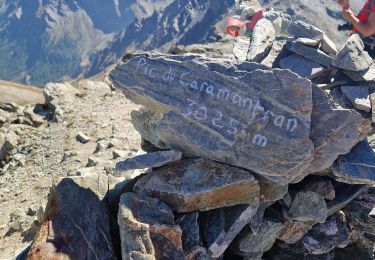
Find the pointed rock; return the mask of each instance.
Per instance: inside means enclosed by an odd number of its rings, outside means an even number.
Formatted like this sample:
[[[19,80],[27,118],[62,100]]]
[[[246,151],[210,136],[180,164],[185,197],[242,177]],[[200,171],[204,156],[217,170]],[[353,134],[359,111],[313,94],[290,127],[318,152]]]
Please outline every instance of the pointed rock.
[[[275,39],[275,31],[271,22],[264,18],[259,20],[254,28],[253,32],[253,36],[250,44],[249,51],[247,55],[247,60],[254,62],[261,62],[268,54],[272,46]]]
[[[242,62],[246,61],[247,57],[247,54],[249,50],[250,42],[250,37],[243,37],[239,36],[241,37],[236,37],[233,42],[233,54],[238,62]]]
[[[141,192],[153,197],[157,198],[166,203],[175,211],[180,212],[204,211],[217,208],[226,207],[242,204],[259,204],[259,188],[258,181],[248,172],[241,169],[218,163],[201,159],[195,160],[187,160],[174,164],[160,168],[155,170],[138,181],[134,188],[135,192]]]
[[[346,42],[345,44],[338,53],[332,64],[334,66],[341,69],[351,71],[358,72],[367,70],[372,64],[373,62],[372,58],[368,54],[368,53],[364,51],[364,45],[359,35],[354,33]]]
[[[354,107],[360,110],[362,110],[366,112],[370,112],[371,110],[371,104],[369,94],[369,90],[367,86],[341,86],[341,90],[344,95],[350,100]]]
[[[130,193],[122,194],[120,201],[120,205],[118,215],[118,223],[120,227],[121,247],[123,259],[184,259],[182,248],[182,243],[181,238],[182,232],[179,226],[175,225],[173,212],[166,204],[154,198],[151,198],[141,194]]]
[[[330,55],[336,55],[338,51],[337,50],[336,46],[332,40],[325,34],[324,33],[321,43],[321,48],[323,51],[324,52]]]

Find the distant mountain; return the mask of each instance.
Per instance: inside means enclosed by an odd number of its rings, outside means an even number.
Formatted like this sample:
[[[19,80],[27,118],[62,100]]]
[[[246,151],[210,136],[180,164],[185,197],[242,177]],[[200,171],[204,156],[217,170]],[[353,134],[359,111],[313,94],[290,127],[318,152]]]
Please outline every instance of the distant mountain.
[[[224,24],[227,18],[234,9],[235,0],[78,0],[0,0],[0,79],[14,81],[41,86],[50,81],[62,81],[82,77],[89,77],[101,72],[104,68],[117,62],[126,51],[137,50],[150,50],[154,49],[167,50],[177,43],[185,45],[213,41],[217,33],[223,32]],[[336,27],[340,22],[340,10],[335,1],[287,0],[259,0],[265,8],[273,8],[286,11],[297,19],[301,19],[325,29],[336,42],[341,43],[345,38],[345,34],[337,32]]]
[[[149,49],[165,45],[169,42],[177,42],[192,43],[198,40],[204,40],[213,35],[213,24],[234,4],[234,0],[218,1],[212,0],[70,0],[0,0],[0,79],[10,80],[37,85],[42,85],[49,81],[59,81],[76,77],[82,74],[92,74],[107,65],[114,62],[123,52],[127,47],[131,45]],[[116,58],[110,59],[103,54],[109,49],[116,54]],[[196,36],[185,36],[199,30],[199,25],[201,32]]]

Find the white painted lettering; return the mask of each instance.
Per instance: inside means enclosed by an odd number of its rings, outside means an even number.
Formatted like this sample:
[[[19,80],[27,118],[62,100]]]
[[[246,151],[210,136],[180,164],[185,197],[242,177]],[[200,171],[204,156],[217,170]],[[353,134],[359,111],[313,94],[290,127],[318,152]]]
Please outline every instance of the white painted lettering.
[[[222,120],[223,115],[221,111],[217,111],[216,116],[216,117],[212,119],[212,124],[216,127],[221,129],[225,126],[218,124],[218,121]]]
[[[223,98],[227,100],[229,99],[229,90],[227,89],[219,89],[217,97],[218,99]]]
[[[189,85],[190,83],[184,80],[183,78],[187,76],[193,74],[190,72],[186,72],[180,75],[180,84],[185,87]]]
[[[274,121],[274,125],[278,127],[282,128],[285,118],[284,116],[277,116]]]
[[[255,136],[254,134],[253,141],[252,140],[253,144],[261,147],[265,147],[267,144],[267,139],[266,137],[259,134],[256,134]]]
[[[294,117],[293,119],[288,119],[287,123],[286,130],[292,132],[297,128],[297,121]]]
[[[195,113],[194,118],[197,120],[203,120],[207,119],[207,110],[205,106],[201,106]]]

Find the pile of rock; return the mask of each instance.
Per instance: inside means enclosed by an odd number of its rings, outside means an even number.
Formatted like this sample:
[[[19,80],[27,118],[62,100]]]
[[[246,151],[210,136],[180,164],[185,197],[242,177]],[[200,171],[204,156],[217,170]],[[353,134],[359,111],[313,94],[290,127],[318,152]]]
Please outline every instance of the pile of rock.
[[[20,139],[19,135],[27,132],[32,131],[36,128],[44,124],[45,120],[39,115],[34,112],[35,106],[31,106],[23,107],[18,105],[14,103],[0,103],[0,176],[4,173],[10,165],[6,163],[11,160],[12,151],[19,143]],[[17,158],[12,158],[16,159],[17,162]]]
[[[145,107],[132,113],[133,125],[142,134],[145,154],[117,163],[117,171],[123,171],[129,179],[115,185],[111,176],[100,173],[60,180],[52,190],[42,226],[29,252],[29,259],[64,257],[103,259],[186,259],[327,259],[354,254],[372,258],[375,239],[374,205],[375,199],[375,155],[367,139],[372,130],[372,111],[373,65],[358,36],[352,35],[339,52],[322,30],[299,21],[293,21],[286,15],[269,10],[255,28],[253,38],[236,38],[233,47],[233,59],[186,53],[180,49],[178,55],[147,53],[125,55],[122,62],[109,74],[113,85],[123,91],[127,98]],[[128,170],[144,169],[143,174],[128,176]]]

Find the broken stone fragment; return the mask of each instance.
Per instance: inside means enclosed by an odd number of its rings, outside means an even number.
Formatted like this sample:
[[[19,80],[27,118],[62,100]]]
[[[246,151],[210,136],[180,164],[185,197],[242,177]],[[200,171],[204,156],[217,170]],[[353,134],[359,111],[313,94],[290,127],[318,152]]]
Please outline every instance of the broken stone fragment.
[[[336,55],[338,51],[337,50],[335,43],[325,34],[324,33],[321,43],[321,47],[322,51],[330,55]]]
[[[118,222],[120,229],[122,259],[130,259],[184,259],[181,240],[182,232],[179,226],[175,225],[173,212],[166,204],[154,198],[148,197],[142,194],[138,194],[129,192],[122,195],[120,199],[120,205],[118,213]]]
[[[182,231],[182,242],[183,250],[185,255],[185,259],[189,260],[202,259],[208,259],[207,249],[204,247],[202,238],[200,234],[200,228],[199,230],[198,220],[199,212],[191,212],[193,213],[183,214],[177,217],[176,223],[181,227]]]
[[[288,69],[302,77],[308,78],[312,78],[313,77],[319,73],[325,68],[317,63],[305,58],[304,57],[297,54],[293,55],[289,56],[280,60],[280,68],[284,69]]]
[[[163,151],[148,153],[140,155],[127,159],[116,164],[116,170],[120,171],[124,171],[134,169],[142,169],[149,168],[160,167],[172,162],[180,160],[182,157],[182,153],[174,150],[168,151]]]
[[[374,92],[370,94],[370,98],[371,106],[372,110],[371,108],[372,118],[372,122],[375,122],[375,92]]]
[[[332,63],[332,65],[336,67],[341,69],[350,71],[359,72],[367,70],[371,66],[373,62],[372,58],[368,54],[368,53],[364,51],[364,45],[359,35],[354,33],[346,42],[336,56]]]
[[[32,121],[33,125],[33,126],[38,127],[44,124],[45,122],[45,121],[42,117],[38,115],[33,112],[33,108],[31,107],[26,107],[23,112],[26,117],[31,121]]]
[[[336,163],[332,166],[333,173],[337,180],[343,182],[351,184],[366,184],[375,185],[375,153],[369,145],[367,140],[363,140],[356,145],[348,154],[339,156]]]
[[[275,34],[278,35],[288,36],[288,32],[287,30],[291,23],[292,23],[292,19],[290,15],[286,13],[278,11],[272,10],[268,10],[264,12],[264,18],[269,19],[267,20],[271,21],[275,31]]]
[[[369,90],[367,86],[341,86],[341,90],[344,95],[348,98],[355,108],[362,110],[366,112],[370,112],[371,110],[371,104],[369,94]]]
[[[157,198],[166,203],[175,211],[180,212],[204,211],[217,208],[226,207],[242,204],[259,204],[259,185],[257,180],[248,172],[241,169],[218,163],[201,159],[196,160],[187,160],[161,168],[155,170],[138,181],[134,188],[135,191],[144,193],[149,196]]]
[[[305,38],[317,40],[321,40],[323,38],[324,32],[318,28],[310,24],[300,21],[293,21],[289,26],[287,29],[288,33],[290,36],[294,36],[296,38]]]
[[[320,40],[316,40],[307,38],[299,38],[293,41],[294,42],[305,45],[312,47],[314,47],[318,48],[320,44]]]
[[[282,231],[283,225],[282,223],[271,221],[265,220],[262,224],[258,233],[256,234],[252,233],[248,227],[244,228],[233,243],[231,247],[231,252],[234,254],[247,257],[247,259],[260,259],[264,252],[268,251],[274,245],[275,241]]]
[[[10,131],[6,133],[1,133],[0,131],[0,160],[4,160],[18,144],[20,139],[18,135],[14,132],[12,131]]]
[[[249,61],[256,62],[260,63],[268,54],[272,46],[275,39],[275,31],[271,22],[264,18],[258,21],[253,31],[253,35],[252,39],[250,43],[249,50],[247,54],[247,60]]]
[[[324,223],[327,217],[328,212],[326,202],[322,196],[315,192],[308,191],[306,192],[299,192],[296,194],[288,211],[283,211],[285,217],[290,220],[295,221],[308,222],[310,221],[320,223]]]
[[[27,259],[35,260],[44,259],[69,259],[72,255],[78,259],[118,259],[115,253],[110,232],[110,224],[105,203],[103,199],[108,190],[108,177],[103,174],[94,174],[94,175],[69,178],[62,178],[58,180],[51,190],[41,226],[31,246]]]
[[[287,244],[294,244],[301,240],[308,232],[312,227],[313,223],[303,222],[294,222],[286,221],[284,224],[283,228],[280,233],[280,235],[276,238]]]
[[[326,67],[330,66],[331,63],[333,59],[329,56],[323,52],[317,49],[295,42],[287,42],[285,46],[289,50],[293,52],[306,58],[307,59],[324,66]]]
[[[284,57],[286,52],[284,48],[285,43],[286,45],[286,40],[275,40],[273,43],[272,47],[267,56],[267,57],[262,60],[261,64],[262,64],[270,68],[276,68],[280,65],[279,64],[280,59]]]
[[[133,117],[133,123],[143,137],[162,149],[177,149],[187,156],[206,158],[251,170],[274,182],[284,185],[297,177],[309,166],[313,149],[313,145],[310,138],[310,125],[312,103],[311,94],[311,82],[287,70],[256,70],[246,73],[233,71],[231,76],[209,70],[206,63],[193,59],[188,62],[179,62],[183,57],[170,56],[156,57],[141,55],[135,55],[112,71],[110,77],[115,86],[122,89],[128,98],[157,112],[155,115],[145,116],[139,113]],[[212,61],[217,67],[228,68],[216,61]]]
[[[84,144],[90,141],[90,137],[89,137],[83,133],[81,132],[79,132],[76,137],[77,141],[79,141],[79,142]]]
[[[232,242],[233,240],[243,228],[246,225],[250,222],[254,215],[257,211],[259,205],[241,205],[233,207],[223,208],[202,212],[202,227],[205,241],[207,245],[208,249],[209,256],[213,258],[219,258],[224,252]]]

